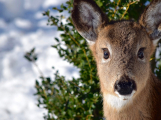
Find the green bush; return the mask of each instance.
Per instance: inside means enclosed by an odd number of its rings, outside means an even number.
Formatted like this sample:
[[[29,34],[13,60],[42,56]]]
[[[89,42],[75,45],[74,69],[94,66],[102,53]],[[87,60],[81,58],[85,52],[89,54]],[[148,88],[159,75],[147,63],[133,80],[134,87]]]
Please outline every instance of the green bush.
[[[63,120],[82,120],[91,119],[96,120],[103,119],[102,102],[102,96],[100,93],[100,89],[99,80],[97,74],[96,66],[95,61],[90,51],[86,42],[78,33],[75,29],[72,23],[71,17],[65,17],[64,12],[71,14],[73,4],[73,0],[70,0],[63,4],[59,7],[54,7],[53,10],[58,12],[61,14],[58,16],[54,16],[50,15],[50,10],[46,11],[43,15],[48,17],[48,25],[56,26],[58,31],[62,31],[61,35],[61,39],[55,38],[56,44],[52,45],[53,48],[57,50],[61,58],[71,63],[75,66],[81,70],[79,71],[80,77],[77,79],[73,78],[72,80],[67,80],[64,76],[60,75],[58,71],[54,74],[54,79],[49,78],[45,78],[41,74],[41,82],[36,81],[36,85],[35,86],[37,90],[36,94],[35,94],[38,98],[38,106],[44,107],[48,112],[44,117],[45,120],[56,120],[54,119]],[[145,7],[145,3],[149,0],[140,0],[140,2],[137,0],[95,0],[96,2],[107,15],[110,20],[118,20],[125,19],[138,20],[141,13],[140,11],[143,11]],[[161,63],[160,59],[156,59],[155,56],[152,56],[151,65],[152,65],[152,69],[161,80],[161,68],[160,70]],[[36,63],[37,57],[33,49],[25,55],[26,58],[37,66]],[[62,48],[62,44],[65,44],[66,48]],[[65,19],[66,23],[62,22]],[[157,48],[161,45],[160,43]]]

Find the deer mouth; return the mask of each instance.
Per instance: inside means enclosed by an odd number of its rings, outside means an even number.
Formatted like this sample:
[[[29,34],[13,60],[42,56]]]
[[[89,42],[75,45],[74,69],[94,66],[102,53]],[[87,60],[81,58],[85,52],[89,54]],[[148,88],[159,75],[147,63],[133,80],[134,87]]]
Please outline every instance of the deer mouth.
[[[120,100],[126,100],[124,101],[128,100],[132,99],[132,98],[136,91],[134,89],[131,94],[125,95],[120,95],[116,90],[115,92],[118,96]]]

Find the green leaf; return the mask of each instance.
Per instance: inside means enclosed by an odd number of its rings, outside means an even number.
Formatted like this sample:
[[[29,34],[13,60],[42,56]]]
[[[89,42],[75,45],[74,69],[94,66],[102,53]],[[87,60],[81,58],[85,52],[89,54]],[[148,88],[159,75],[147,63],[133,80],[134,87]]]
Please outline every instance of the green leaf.
[[[35,52],[35,48],[31,49],[30,53],[34,53]]]
[[[103,4],[101,0],[97,0],[96,2],[99,7],[101,7]]]
[[[48,16],[50,15],[50,11],[48,10],[46,13],[47,17]]]
[[[36,79],[36,86],[39,86],[39,83]]]
[[[59,42],[59,39],[57,38],[54,39],[58,42]]]

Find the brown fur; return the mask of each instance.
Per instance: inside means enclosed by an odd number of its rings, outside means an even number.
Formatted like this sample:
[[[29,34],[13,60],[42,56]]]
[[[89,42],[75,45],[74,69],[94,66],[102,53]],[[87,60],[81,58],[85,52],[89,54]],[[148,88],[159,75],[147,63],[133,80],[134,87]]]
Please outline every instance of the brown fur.
[[[132,21],[121,21],[109,23],[105,15],[101,11],[99,7],[91,0],[86,1],[84,0],[74,0],[74,7],[72,15],[73,22],[79,33],[86,39],[93,42],[89,45],[96,60],[99,78],[100,78],[101,91],[103,95],[103,104],[104,116],[109,120],[161,120],[161,83],[154,75],[151,71],[149,61],[150,57],[153,53],[156,45],[152,43],[155,40],[161,38],[160,26],[161,22],[161,17],[156,15],[158,14],[150,12],[154,9],[154,12],[161,13],[156,10],[161,10],[161,0],[154,0],[151,4],[145,11],[140,18],[139,23]],[[111,95],[118,101],[119,97],[115,92],[114,85],[116,81],[122,78],[126,78],[125,75],[129,78],[134,80],[136,84],[136,91],[132,97],[132,100],[128,101],[126,104],[119,108],[116,107],[114,103],[114,107],[110,102],[114,101],[108,101],[109,95]],[[144,57],[142,60],[138,58],[137,54],[140,48],[145,48],[144,53]],[[104,54],[102,48],[108,48],[110,56],[106,61],[103,57]],[[155,15],[155,21],[151,16]],[[117,103],[123,104],[119,102]]]
[[[161,84],[159,80],[157,80],[155,76],[151,73],[149,80],[148,80],[146,85],[140,93],[134,97],[133,102],[133,103],[124,108],[120,111],[117,111],[117,110],[113,108],[105,102],[104,103],[104,116],[110,120],[161,120],[161,101],[160,103],[161,97],[161,87],[160,89]],[[105,94],[107,93],[102,93]]]

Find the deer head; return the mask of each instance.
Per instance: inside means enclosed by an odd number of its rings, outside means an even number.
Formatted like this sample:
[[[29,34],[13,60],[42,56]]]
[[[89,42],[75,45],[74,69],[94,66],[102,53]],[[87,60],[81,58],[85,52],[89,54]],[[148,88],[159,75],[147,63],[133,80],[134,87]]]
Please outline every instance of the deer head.
[[[94,56],[97,64],[98,74],[100,79],[101,89],[103,96],[109,103],[115,107],[121,107],[124,103],[120,106],[115,103],[115,99],[119,99],[124,100],[134,99],[145,87],[151,73],[149,61],[152,54],[158,41],[161,37],[161,0],[155,0],[149,5],[140,18],[138,22],[122,20],[123,21],[109,22],[106,16],[97,5],[93,0],[74,0],[74,7],[72,15],[73,22],[77,30],[80,34],[83,37],[87,40]]]

